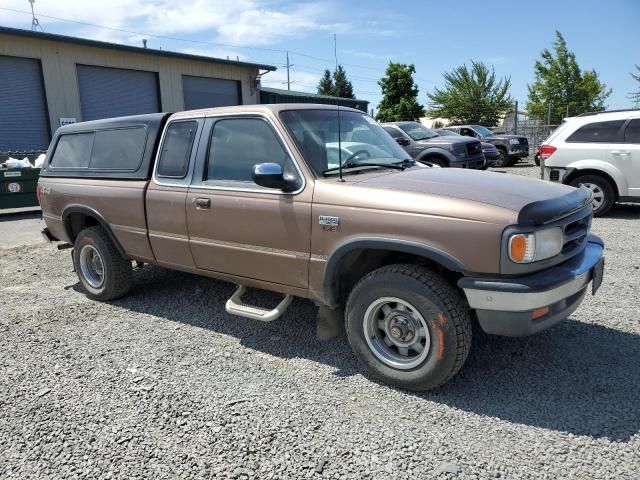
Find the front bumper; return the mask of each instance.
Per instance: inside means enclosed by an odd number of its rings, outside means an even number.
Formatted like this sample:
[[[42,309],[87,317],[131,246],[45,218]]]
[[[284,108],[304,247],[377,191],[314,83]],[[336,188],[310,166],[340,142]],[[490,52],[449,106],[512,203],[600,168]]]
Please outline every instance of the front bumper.
[[[523,158],[529,156],[529,148],[528,146],[516,145],[512,145],[510,148],[509,155],[512,156],[516,156],[520,158]]]
[[[492,279],[464,277],[457,284],[464,290],[470,307],[475,310],[482,329],[489,334],[509,336],[522,336],[534,334],[545,329],[566,318],[577,309],[586,294],[589,283],[597,276],[597,281],[601,281],[604,245],[601,239],[591,235],[583,252],[560,265],[535,273],[519,277],[497,278]]]
[[[485,155],[481,152],[472,156],[457,157],[454,161],[450,161],[450,168],[482,169],[485,165]]]

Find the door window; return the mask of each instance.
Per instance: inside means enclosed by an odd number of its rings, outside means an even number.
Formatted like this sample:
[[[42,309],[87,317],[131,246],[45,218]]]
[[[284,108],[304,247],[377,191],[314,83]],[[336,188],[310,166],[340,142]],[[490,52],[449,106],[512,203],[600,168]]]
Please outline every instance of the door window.
[[[618,120],[614,121],[596,122],[587,124],[581,127],[568,137],[566,141],[569,142],[594,143],[603,143],[616,142],[619,138],[618,133],[625,122],[624,120]]]
[[[275,163],[281,166],[286,174],[298,175],[291,159],[273,130],[266,121],[256,118],[236,118],[220,120],[215,123],[212,131],[205,175],[205,184],[209,185],[258,188],[252,179],[252,169],[254,165],[262,163]]]
[[[640,144],[640,119],[632,119],[628,125],[625,132],[625,143]]]
[[[383,127],[385,131],[391,135],[394,139],[400,138],[404,138],[403,134],[398,130],[396,128],[390,127]]]
[[[460,130],[460,134],[464,136],[475,137],[475,133],[472,129],[468,128],[461,128]]]
[[[165,136],[158,165],[157,173],[158,177],[175,178],[184,178],[187,172],[189,161],[197,127],[197,121],[182,121],[171,123],[168,127]]]

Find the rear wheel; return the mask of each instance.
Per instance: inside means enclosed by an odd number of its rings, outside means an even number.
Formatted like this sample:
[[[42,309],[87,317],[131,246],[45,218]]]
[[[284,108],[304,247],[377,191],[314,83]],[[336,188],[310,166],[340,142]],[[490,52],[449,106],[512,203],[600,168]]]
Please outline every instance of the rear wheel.
[[[111,300],[126,295],[132,286],[132,268],[129,260],[122,257],[109,237],[101,227],[94,226],[84,229],[77,235],[74,246],[74,263],[79,280],[90,298],[103,301]]]
[[[615,195],[612,185],[605,179],[596,175],[583,175],[571,180],[570,185],[577,187],[584,186],[592,192],[593,196],[593,215],[597,217],[604,215],[611,209],[615,201]]]
[[[358,359],[376,379],[395,386],[416,391],[432,389],[444,384],[459,371],[467,357],[471,343],[471,322],[468,311],[457,291],[439,275],[425,268],[413,265],[392,265],[376,270],[363,278],[350,294],[346,310],[346,327],[348,339]]]

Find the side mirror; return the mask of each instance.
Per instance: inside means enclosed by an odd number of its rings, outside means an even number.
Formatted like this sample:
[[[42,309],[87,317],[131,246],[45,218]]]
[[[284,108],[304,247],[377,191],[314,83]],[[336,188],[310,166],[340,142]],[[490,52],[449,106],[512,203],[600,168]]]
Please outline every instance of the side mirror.
[[[280,189],[284,191],[290,191],[295,190],[297,183],[294,178],[289,178],[285,175],[281,166],[275,163],[261,163],[253,166],[252,171],[252,179],[256,184],[267,188]]]
[[[396,138],[395,140],[398,145],[403,146],[407,146],[411,143],[405,138]]]

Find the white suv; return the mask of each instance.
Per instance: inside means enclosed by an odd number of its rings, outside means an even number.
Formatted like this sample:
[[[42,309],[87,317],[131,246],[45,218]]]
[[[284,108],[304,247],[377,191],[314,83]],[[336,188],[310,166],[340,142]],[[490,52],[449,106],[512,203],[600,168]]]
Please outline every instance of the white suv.
[[[584,185],[593,192],[594,216],[604,215],[615,202],[640,202],[640,110],[626,110],[584,114],[580,116],[569,118],[544,141],[540,148],[540,157],[544,165],[544,177],[548,180],[576,186]]]

